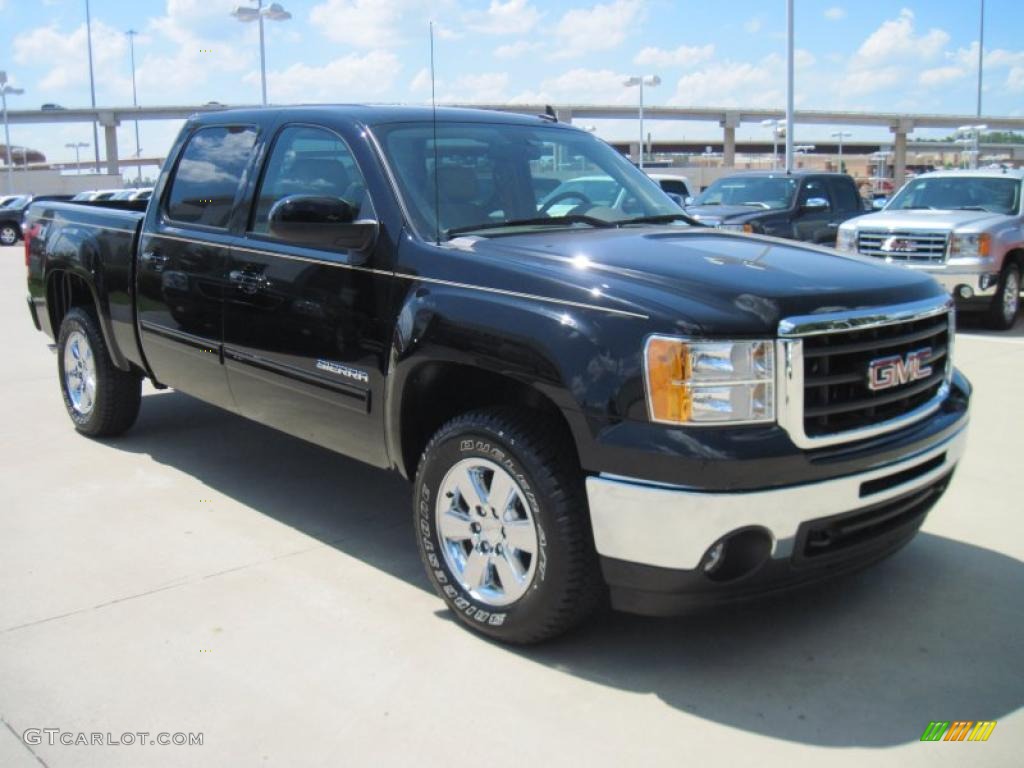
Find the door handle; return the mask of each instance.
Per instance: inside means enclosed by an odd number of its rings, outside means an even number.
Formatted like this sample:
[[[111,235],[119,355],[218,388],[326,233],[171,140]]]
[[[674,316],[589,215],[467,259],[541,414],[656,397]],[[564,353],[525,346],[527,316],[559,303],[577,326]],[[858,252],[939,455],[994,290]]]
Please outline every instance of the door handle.
[[[141,256],[142,261],[155,271],[162,271],[171,257],[157,251],[144,251]]]
[[[245,268],[240,270],[231,270],[229,273],[229,281],[236,286],[239,291],[251,295],[270,287],[270,282],[263,273],[251,268]]]

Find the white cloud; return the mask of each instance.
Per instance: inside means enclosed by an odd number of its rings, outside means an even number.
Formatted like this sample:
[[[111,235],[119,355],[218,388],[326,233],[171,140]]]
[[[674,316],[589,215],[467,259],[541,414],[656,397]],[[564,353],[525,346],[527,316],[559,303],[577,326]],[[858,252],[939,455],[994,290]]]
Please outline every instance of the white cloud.
[[[492,0],[486,11],[471,11],[465,14],[465,24],[471,30],[487,34],[506,35],[516,35],[528,33],[541,18],[542,13],[526,0],[509,0],[503,2]]]
[[[917,35],[914,28],[914,12],[905,8],[900,11],[898,18],[885,21],[862,43],[854,57],[854,65],[869,67],[885,62],[907,60],[927,60],[935,58],[950,40],[949,34],[939,28],[934,28],[923,34]]]
[[[689,46],[683,45],[673,50],[666,50],[655,47],[647,47],[641,50],[634,58],[634,63],[645,66],[664,67],[692,67],[713,58],[715,50],[714,44],[709,44],[702,46]]]
[[[520,40],[515,42],[498,46],[494,51],[495,58],[502,59],[512,59],[517,58],[533,51],[539,50],[542,47],[540,43],[524,40]]]
[[[321,66],[311,66],[297,62],[284,70],[268,72],[268,97],[273,102],[328,102],[385,101],[401,69],[397,56],[393,52],[376,50],[363,54],[351,54],[337,58]],[[245,82],[258,83],[259,75],[254,72],[244,78]]]
[[[331,41],[366,49],[391,47],[401,43],[401,36],[396,33],[402,19],[404,3],[400,0],[325,0],[312,8],[309,15],[310,23]]]
[[[1024,91],[1024,66],[1015,66],[1010,69],[1005,86],[1012,92]]]
[[[753,17],[744,22],[743,28],[746,32],[754,35],[762,29],[762,20],[757,17]]]
[[[463,75],[459,77],[452,83],[451,87],[440,100],[447,103],[499,103],[506,100],[505,92],[509,79],[508,72],[490,72]]]
[[[571,58],[594,52],[611,50],[619,46],[644,13],[642,0],[614,0],[609,3],[595,5],[587,9],[571,9],[561,17],[554,30],[556,38],[555,51],[551,58]]]
[[[824,11],[824,17],[831,21],[839,21],[846,17],[847,13],[844,8],[837,6],[832,6]]]
[[[89,80],[86,27],[84,23],[69,33],[63,32],[55,26],[38,27],[30,32],[17,35],[14,40],[14,58],[17,63],[43,66],[46,72],[39,82],[40,90],[55,90],[85,85]],[[125,75],[123,63],[127,55],[127,42],[122,32],[96,19],[92,25],[93,61],[96,80],[108,94],[122,96],[126,93],[130,95],[130,77]]]
[[[941,66],[922,71],[918,77],[918,81],[922,86],[931,87],[945,85],[960,79],[964,77],[966,73],[961,67],[955,66]]]
[[[597,103],[608,104],[633,102],[636,98],[635,89],[628,89],[623,86],[624,74],[608,69],[597,70],[582,68],[575,68],[560,75],[542,80],[537,90],[530,90],[522,92],[511,99],[512,103]]]
[[[773,53],[756,62],[726,60],[713,62],[699,70],[684,75],[677,81],[675,93],[669,100],[670,104],[684,106],[739,106],[743,105],[764,107],[779,106],[785,102],[785,59]],[[809,52],[798,48],[794,53],[795,65],[798,72],[806,73],[812,70],[816,58]],[[800,76],[797,80],[798,90],[795,98],[798,103],[803,101],[802,85],[807,80]]]
[[[419,70],[409,83],[409,91],[417,93],[429,93],[431,88],[431,77],[429,68],[425,67]]]

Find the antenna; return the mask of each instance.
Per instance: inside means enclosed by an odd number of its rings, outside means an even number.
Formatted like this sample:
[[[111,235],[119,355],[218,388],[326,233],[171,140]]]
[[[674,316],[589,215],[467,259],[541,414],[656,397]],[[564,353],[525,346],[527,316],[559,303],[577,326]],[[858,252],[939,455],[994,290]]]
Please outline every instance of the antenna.
[[[439,162],[437,128],[437,112],[435,90],[434,36],[433,20],[429,25],[430,51],[431,102],[432,110],[434,165],[435,228],[435,243],[440,246],[441,238],[440,215],[439,174]]]

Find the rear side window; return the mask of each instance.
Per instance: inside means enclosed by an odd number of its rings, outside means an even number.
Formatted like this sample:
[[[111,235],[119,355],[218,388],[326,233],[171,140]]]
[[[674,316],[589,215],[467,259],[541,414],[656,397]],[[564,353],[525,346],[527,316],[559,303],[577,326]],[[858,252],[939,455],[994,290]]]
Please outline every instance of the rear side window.
[[[843,211],[862,210],[862,201],[853,184],[843,178],[830,178],[829,181],[831,188],[833,201],[837,210]]]
[[[685,183],[681,180],[661,179],[659,183],[662,189],[666,192],[672,194],[676,194],[685,197],[689,195],[689,191]]]
[[[214,126],[197,130],[189,140],[179,161],[166,204],[166,214],[170,219],[180,222],[220,228],[227,228],[233,204],[243,172],[249,160],[256,138],[256,130],[251,127],[234,127]]]

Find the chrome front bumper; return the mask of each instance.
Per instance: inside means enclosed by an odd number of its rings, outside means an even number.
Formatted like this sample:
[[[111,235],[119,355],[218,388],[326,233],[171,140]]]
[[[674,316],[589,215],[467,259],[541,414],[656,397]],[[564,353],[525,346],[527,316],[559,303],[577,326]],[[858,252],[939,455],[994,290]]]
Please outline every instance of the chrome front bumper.
[[[990,297],[995,295],[998,287],[999,273],[989,273],[921,270],[926,272],[940,283],[946,291],[959,298],[958,289],[962,286],[968,286],[972,291],[973,297]]]
[[[684,487],[654,485],[638,480],[602,475],[587,477],[586,486],[596,549],[604,557],[663,568],[696,570],[709,548],[726,535],[742,528],[761,527],[772,536],[772,559],[785,559],[791,556],[799,526],[805,522],[874,505],[927,486],[952,470],[965,450],[967,415],[957,432],[939,445],[876,470],[824,481],[761,491],[712,493]],[[924,473],[874,493],[862,495],[863,483],[896,475],[944,455],[942,462]]]

